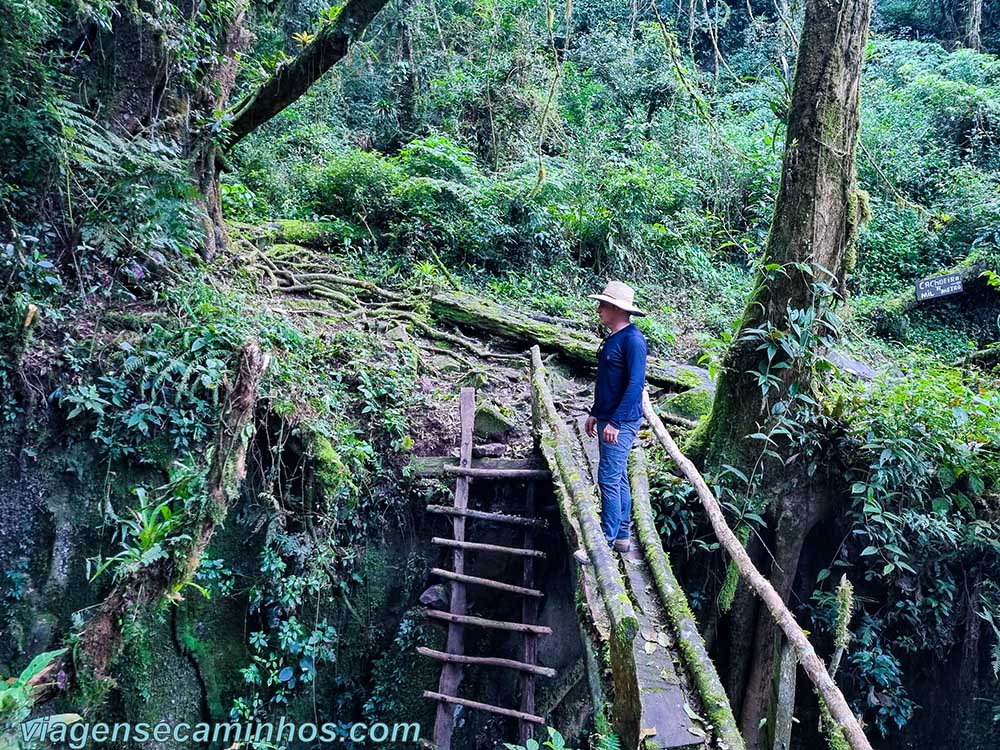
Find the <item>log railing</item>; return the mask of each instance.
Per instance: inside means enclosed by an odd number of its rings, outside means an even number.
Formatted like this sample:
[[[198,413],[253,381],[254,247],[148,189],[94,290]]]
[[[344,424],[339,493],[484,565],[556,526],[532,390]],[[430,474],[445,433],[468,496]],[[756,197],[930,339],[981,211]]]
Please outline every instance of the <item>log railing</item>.
[[[652,406],[647,392],[643,393],[643,411],[658,440],[687,479],[694,487],[720,543],[737,566],[741,576],[762,601],[793,648],[799,663],[826,705],[844,739],[853,750],[873,750],[859,722],[823,662],[814,650],[805,633],[772,585],[758,570],[726,521],[718,501],[695,466],[680,450]]]

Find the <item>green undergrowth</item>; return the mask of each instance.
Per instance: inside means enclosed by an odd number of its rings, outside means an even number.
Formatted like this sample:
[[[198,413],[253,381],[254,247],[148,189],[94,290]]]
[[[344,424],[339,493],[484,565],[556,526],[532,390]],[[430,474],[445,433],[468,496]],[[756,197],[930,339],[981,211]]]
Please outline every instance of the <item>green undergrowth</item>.
[[[406,566],[414,575],[391,575],[403,550],[383,548],[406,522],[409,499],[399,483],[406,454],[412,445],[410,415],[421,399],[414,389],[417,365],[409,349],[391,344],[363,325],[321,331],[303,318],[292,320],[274,313],[239,276],[208,268],[187,273],[157,294],[156,304],[136,306],[132,312],[98,317],[97,328],[86,341],[70,342],[64,353],[62,383],[51,399],[67,420],[64,441],[92,446],[98,467],[117,479],[106,486],[104,512],[106,544],[89,563],[95,597],[107,584],[162,560],[185,555],[207,502],[204,481],[220,416],[242,347],[254,341],[271,357],[260,388],[248,454],[249,477],[245,495],[236,499],[195,577],[164,606],[198,607],[192,600],[220,599],[220,612],[242,611],[246,633],[223,658],[212,639],[223,637],[211,607],[197,626],[189,614],[181,619],[175,640],[201,672],[197,676],[164,637],[174,626],[161,620],[138,623],[119,664],[130,665],[134,680],[118,683],[114,694],[155,707],[169,698],[169,686],[200,681],[213,717],[250,720],[294,710],[316,681],[326,694],[338,694],[359,712],[372,685],[366,677],[374,656],[396,629],[391,601],[408,601],[421,578],[422,562]],[[235,546],[225,540],[230,526],[247,540]],[[92,710],[102,704],[97,685],[82,687],[93,692]],[[151,666],[156,661],[172,665],[166,675]]]
[[[915,659],[959,648],[965,637],[964,611],[980,618],[993,655],[993,668],[1000,677],[1000,497],[995,477],[1000,476],[997,448],[1000,443],[1000,383],[995,375],[940,364],[932,353],[897,349],[893,353],[898,370],[881,374],[866,386],[846,376],[830,381],[819,396],[820,421],[803,427],[809,432],[821,429],[836,452],[826,460],[839,468],[833,490],[840,510],[828,535],[838,541],[823,547],[807,613],[818,649],[833,648],[835,637],[843,640],[843,622],[838,629],[836,583],[846,573],[856,592],[856,612],[850,624],[850,644],[838,678],[855,698],[855,706],[879,733],[886,736],[908,724],[918,709],[908,691],[913,679],[904,666]],[[691,488],[675,478],[662,458],[653,454],[651,461],[651,496],[658,529],[680,571],[695,612],[707,613],[731,592],[731,579]],[[763,520],[732,500],[731,488],[744,486],[738,476],[725,468],[708,481],[716,486],[732,526],[744,534]]]

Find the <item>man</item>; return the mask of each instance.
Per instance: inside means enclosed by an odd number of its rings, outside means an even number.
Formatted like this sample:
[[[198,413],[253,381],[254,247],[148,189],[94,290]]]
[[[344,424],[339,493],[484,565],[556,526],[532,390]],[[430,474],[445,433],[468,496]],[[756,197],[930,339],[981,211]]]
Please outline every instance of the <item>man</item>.
[[[631,321],[631,315],[643,316],[643,312],[634,305],[634,290],[622,282],[610,281],[601,294],[587,296],[598,301],[597,311],[601,322],[610,332],[598,350],[598,367],[594,403],[584,427],[588,435],[599,439],[598,483],[602,500],[601,525],[609,544],[614,550],[624,553],[630,551],[629,532],[632,502],[628,470],[629,451],[638,431],[642,417],[642,397],[646,368],[647,346],[644,336]]]

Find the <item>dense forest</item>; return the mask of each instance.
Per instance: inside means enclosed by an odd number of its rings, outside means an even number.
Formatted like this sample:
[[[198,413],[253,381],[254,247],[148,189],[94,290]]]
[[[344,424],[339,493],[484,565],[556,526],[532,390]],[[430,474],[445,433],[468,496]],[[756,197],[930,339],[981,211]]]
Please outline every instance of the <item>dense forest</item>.
[[[60,722],[332,722],[326,741],[130,741],[124,747],[429,747],[443,721],[455,748],[634,748],[665,747],[626,728],[619,622],[611,603],[611,636],[587,613],[587,564],[579,568],[567,506],[589,496],[576,476],[538,489],[541,546],[538,662],[555,674],[529,703],[549,727],[528,740],[521,719],[424,697],[459,668],[426,657],[450,646],[454,629],[426,616],[427,606],[447,609],[449,587],[436,575],[452,552],[430,542],[451,528],[439,508],[470,491],[469,507],[523,513],[523,484],[466,480],[440,461],[461,460],[459,389],[474,387],[477,466],[530,466],[522,476],[558,476],[543,395],[567,416],[591,395],[599,322],[590,298],[612,278],[630,283],[647,315],[635,320],[649,344],[649,418],[638,463],[655,527],[641,548],[663,548],[682,591],[669,638],[694,727],[685,748],[938,750],[1000,748],[1000,6],[996,0],[564,0],[351,0],[330,6],[316,0],[0,0],[0,716],[0,748],[43,746],[22,729],[41,717]],[[466,666],[460,692],[469,701],[524,708],[525,681],[483,666]],[[747,573],[744,559],[762,573],[812,644],[803,651]],[[503,622],[521,617],[521,602],[496,593],[473,601],[471,612]],[[512,633],[469,630],[470,649],[520,658]],[[352,734],[356,723],[420,723],[420,741]],[[689,653],[696,640],[725,694],[714,704]],[[483,552],[472,573],[515,583],[515,568]],[[746,555],[734,557],[704,503],[716,502]],[[611,575],[641,611],[643,594],[616,557]],[[692,465],[662,448],[656,411]],[[828,670],[824,689],[807,659],[813,648]],[[845,698],[853,725],[839,714],[832,694]]]

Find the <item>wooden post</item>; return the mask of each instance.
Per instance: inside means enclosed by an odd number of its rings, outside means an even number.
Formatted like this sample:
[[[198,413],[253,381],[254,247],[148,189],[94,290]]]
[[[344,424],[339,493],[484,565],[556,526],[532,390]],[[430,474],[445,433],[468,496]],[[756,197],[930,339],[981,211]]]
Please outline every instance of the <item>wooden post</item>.
[[[521,712],[530,715],[535,715],[535,675],[525,671],[521,679]],[[522,661],[528,664],[535,664],[537,657],[537,636],[526,631],[523,636]],[[522,623],[536,625],[538,613],[538,600],[531,597],[524,597],[522,605]],[[523,587],[534,588],[534,558],[526,557],[523,563]],[[519,744],[524,745],[533,737],[534,723],[521,719],[519,723]],[[525,516],[532,517],[535,511],[534,483],[529,482],[526,489],[525,504]],[[533,528],[529,526],[524,531],[524,548],[533,550],[535,542],[535,533]]]
[[[467,387],[460,390],[460,412],[461,434],[459,467],[469,469],[472,459],[473,429],[475,410],[475,392],[473,388]],[[454,708],[451,702],[440,700],[438,704],[434,732],[434,740],[439,750],[451,750],[451,738],[454,725]],[[455,698],[462,677],[461,664],[445,663],[440,674],[438,694]],[[463,616],[466,611],[465,584],[460,580],[452,580],[449,612],[454,615]],[[449,654],[461,655],[464,651],[463,626],[459,621],[449,623],[446,650]],[[459,475],[456,480],[454,507],[459,511],[467,509],[470,478],[466,475]],[[465,515],[453,515],[453,539],[460,542],[465,541]],[[456,547],[453,553],[453,572],[464,575],[464,548]]]
[[[773,733],[771,745],[772,750],[790,750],[794,718],[797,665],[794,650],[787,639],[783,639],[775,675],[776,687],[776,696],[774,712],[773,728],[769,734]]]

